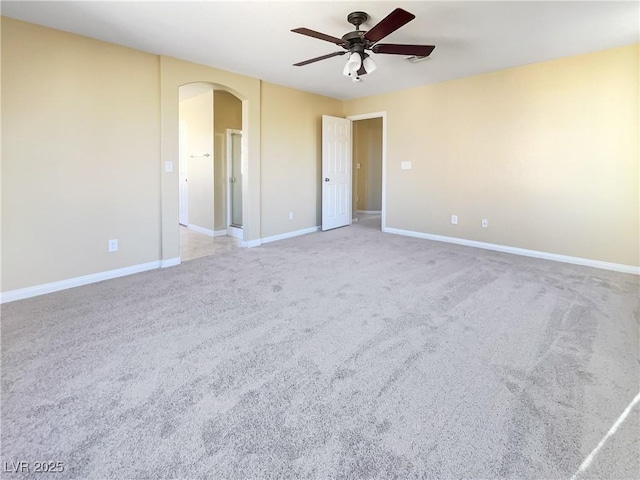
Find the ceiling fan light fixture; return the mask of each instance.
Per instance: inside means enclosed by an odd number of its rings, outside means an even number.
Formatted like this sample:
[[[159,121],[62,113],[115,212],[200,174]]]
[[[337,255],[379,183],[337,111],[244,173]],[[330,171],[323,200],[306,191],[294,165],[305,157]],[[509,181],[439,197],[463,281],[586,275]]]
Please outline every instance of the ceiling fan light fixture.
[[[351,77],[357,77],[357,71],[361,68],[362,64],[362,60],[360,54],[356,52],[350,54],[346,64],[343,70],[343,75]]]
[[[362,64],[365,70],[368,74],[371,73],[377,69],[377,65],[376,64],[371,57],[367,54],[365,54]]]

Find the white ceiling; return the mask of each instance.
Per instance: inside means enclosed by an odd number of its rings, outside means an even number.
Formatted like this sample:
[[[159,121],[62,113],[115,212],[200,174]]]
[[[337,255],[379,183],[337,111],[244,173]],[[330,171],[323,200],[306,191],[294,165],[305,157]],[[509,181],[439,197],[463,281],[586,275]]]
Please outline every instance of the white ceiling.
[[[625,2],[566,1],[562,2],[405,1],[395,2],[369,1],[335,1],[247,2],[243,1],[171,2],[166,1],[120,2],[89,1],[1,2],[2,15],[83,35],[153,53],[171,56],[262,79],[266,81],[342,99],[355,98],[567,56],[637,43],[640,35],[640,1]],[[429,60],[413,64],[396,55],[373,55],[379,69],[356,84],[341,74],[346,56],[335,57],[302,67],[293,67],[293,63],[342,49],[331,43],[289,32],[292,28],[304,27],[339,37],[354,29],[346,20],[347,13],[358,10],[366,11],[371,18],[362,28],[368,30],[397,6],[416,14],[416,19],[384,39],[382,43],[412,43],[437,45]]]

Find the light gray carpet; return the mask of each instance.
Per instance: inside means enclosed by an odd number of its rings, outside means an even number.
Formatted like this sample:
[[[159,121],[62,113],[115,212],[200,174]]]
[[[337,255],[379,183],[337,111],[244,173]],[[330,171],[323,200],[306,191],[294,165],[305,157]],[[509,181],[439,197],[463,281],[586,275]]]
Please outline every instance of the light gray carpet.
[[[2,306],[2,461],[64,461],[65,473],[44,478],[570,478],[640,389],[638,279],[634,276],[380,233],[373,217],[358,225],[190,261],[178,267],[148,272]],[[583,478],[639,478],[640,415],[637,408],[600,452]]]

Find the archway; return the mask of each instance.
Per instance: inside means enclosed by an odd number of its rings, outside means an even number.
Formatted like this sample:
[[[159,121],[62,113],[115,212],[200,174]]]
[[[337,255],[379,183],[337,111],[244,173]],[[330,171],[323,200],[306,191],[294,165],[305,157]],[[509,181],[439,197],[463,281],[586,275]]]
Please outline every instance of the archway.
[[[242,214],[242,160],[241,156],[242,122],[242,101],[233,94],[210,83],[197,82],[179,86],[179,156],[178,160],[180,255],[182,261],[195,259],[236,248],[243,239]]]
[[[170,266],[180,263],[179,250],[179,230],[178,226],[179,212],[179,177],[178,173],[179,143],[179,99],[178,94],[180,86],[199,82],[213,85],[215,89],[229,92],[242,101],[242,187],[243,197],[242,220],[242,245],[247,247],[260,245],[260,80],[168,57],[161,57],[161,154],[162,158],[161,197],[161,250],[162,266]]]

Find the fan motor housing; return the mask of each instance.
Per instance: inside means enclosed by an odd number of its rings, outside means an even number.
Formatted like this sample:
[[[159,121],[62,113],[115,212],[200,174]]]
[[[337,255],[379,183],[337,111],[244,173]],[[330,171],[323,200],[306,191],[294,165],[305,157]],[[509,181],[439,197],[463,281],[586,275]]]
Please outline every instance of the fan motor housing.
[[[358,43],[364,43],[365,41],[364,36],[366,32],[366,31],[357,30],[348,33],[343,36],[342,38],[347,44],[352,45]]]

